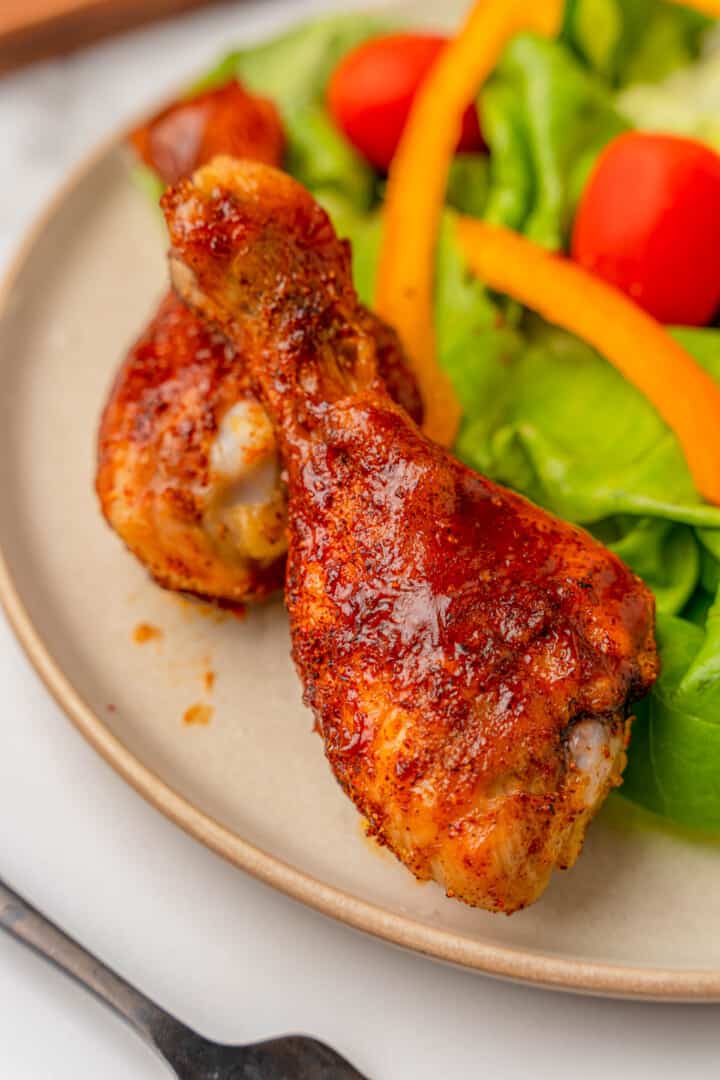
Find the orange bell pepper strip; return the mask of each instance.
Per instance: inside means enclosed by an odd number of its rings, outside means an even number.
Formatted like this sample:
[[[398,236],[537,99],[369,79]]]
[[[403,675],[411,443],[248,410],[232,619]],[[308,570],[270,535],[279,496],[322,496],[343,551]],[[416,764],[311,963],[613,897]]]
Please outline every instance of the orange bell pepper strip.
[[[720,18],[720,0],[669,0],[677,5],[691,8],[696,10],[711,17]]]
[[[437,363],[433,322],[433,295],[435,251],[450,164],[454,154],[465,110],[495,66],[507,42],[517,33],[528,29],[551,37],[560,30],[565,0],[477,0],[462,30],[439,57],[415,99],[389,173],[375,305],[377,312],[398,331],[417,377],[425,407],[425,432],[433,439],[449,447],[455,440],[462,412],[450,380]]]
[[[470,218],[459,218],[456,231],[470,269],[493,290],[504,293],[553,323],[577,335],[595,348],[646,396],[679,439],[697,490],[709,501],[720,505],[720,387],[664,327],[620,291],[565,257],[554,255],[515,232]]]

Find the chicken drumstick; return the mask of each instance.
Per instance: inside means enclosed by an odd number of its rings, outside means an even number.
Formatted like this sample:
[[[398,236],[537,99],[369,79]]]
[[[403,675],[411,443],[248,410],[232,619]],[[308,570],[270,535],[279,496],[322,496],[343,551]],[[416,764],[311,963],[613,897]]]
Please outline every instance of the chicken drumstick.
[[[162,586],[230,604],[260,599],[280,588],[284,577],[286,504],[272,427],[253,393],[243,357],[227,341],[172,295],[165,298],[144,332],[129,351],[112,388],[99,428],[96,488],[106,520]],[[166,183],[175,181],[220,151],[279,166],[285,141],[279,114],[271,103],[248,93],[235,79],[224,86],[173,103],[131,134],[137,155]],[[369,312],[365,312],[366,327],[376,338],[382,375],[391,394],[418,420],[422,407],[416,381],[407,366],[395,333]]]
[[[624,769],[628,702],[648,690],[657,673],[652,594],[624,564],[594,539],[471,471],[423,435],[378,379],[376,343],[365,327],[351,280],[347,248],[336,239],[326,214],[295,181],[268,166],[217,159],[163,196],[171,238],[173,279],[183,298],[218,323],[245,355],[260,398],[272,419],[289,479],[289,541],[287,591],[294,659],[336,777],[370,824],[371,831],[421,879],[436,879],[453,896],[489,910],[511,912],[537,900],[555,867],[569,867],[578,856],[587,825]]]

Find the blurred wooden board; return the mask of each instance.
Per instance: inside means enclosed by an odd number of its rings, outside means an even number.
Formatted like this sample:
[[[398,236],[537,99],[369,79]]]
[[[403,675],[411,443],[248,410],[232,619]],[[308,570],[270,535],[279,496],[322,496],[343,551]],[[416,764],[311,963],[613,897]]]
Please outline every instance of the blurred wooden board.
[[[208,4],[212,0],[0,0],[0,73],[43,57],[67,52],[99,39],[157,19],[163,18]]]

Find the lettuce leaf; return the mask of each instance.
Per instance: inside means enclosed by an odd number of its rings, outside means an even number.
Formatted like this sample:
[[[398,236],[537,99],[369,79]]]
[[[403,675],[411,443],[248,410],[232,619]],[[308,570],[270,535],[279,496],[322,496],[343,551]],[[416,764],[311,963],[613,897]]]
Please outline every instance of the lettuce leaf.
[[[677,71],[660,83],[638,83],[627,88],[617,98],[617,107],[632,124],[641,129],[675,134],[698,139],[720,152],[720,40],[715,33],[703,57],[691,66]]]
[[[639,81],[650,82],[659,81],[675,70],[689,64],[699,53],[704,33],[713,22],[709,18],[693,10],[658,0],[567,0],[563,39],[588,66],[612,85],[620,86]]]
[[[699,526],[720,527],[720,509],[704,503],[694,488],[681,447],[649,402],[596,352],[572,336],[529,318],[512,349],[503,351],[501,364],[493,351],[476,347],[470,336],[457,344],[459,355],[449,358],[448,367],[466,411],[456,450],[469,465],[520,491],[564,518],[586,525],[616,515],[659,518]],[[720,332],[704,331],[703,350],[710,350],[709,340],[714,340],[713,365],[720,361]],[[697,332],[677,335],[696,344]]]
[[[637,706],[630,757],[621,794],[678,823],[705,830],[720,829],[720,671],[720,602],[716,601],[710,612],[705,630],[685,620],[666,616],[659,616],[657,631],[663,666],[662,673],[652,694]]]
[[[556,251],[564,246],[579,198],[599,151],[615,136],[630,126],[614,105],[612,95],[597,77],[587,71],[563,44],[524,34],[514,38],[506,50],[497,71],[481,96],[480,105],[484,134],[490,148],[490,185],[484,217],[491,222],[518,229],[543,246]]]
[[[662,614],[679,614],[685,609],[695,592],[701,577],[701,564],[700,547],[694,530],[689,527],[655,519],[636,519],[619,517],[591,526],[591,531],[626,562],[654,591],[658,612]]]
[[[284,119],[287,140],[286,169],[316,196],[333,191],[358,212],[369,209],[375,198],[376,180],[373,172],[333,124],[327,112],[322,106],[308,105],[287,111]]]

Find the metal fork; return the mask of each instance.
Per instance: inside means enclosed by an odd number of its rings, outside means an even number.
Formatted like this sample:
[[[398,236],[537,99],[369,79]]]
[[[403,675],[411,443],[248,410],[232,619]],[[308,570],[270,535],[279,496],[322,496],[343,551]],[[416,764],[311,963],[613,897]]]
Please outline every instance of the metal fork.
[[[143,1040],[171,1066],[179,1080],[366,1080],[359,1072],[331,1048],[312,1038],[304,1036],[288,1036],[245,1046],[228,1046],[211,1042],[181,1023],[120,977],[38,912],[0,879],[0,927],[47,959],[88,989],[124,1019]]]

